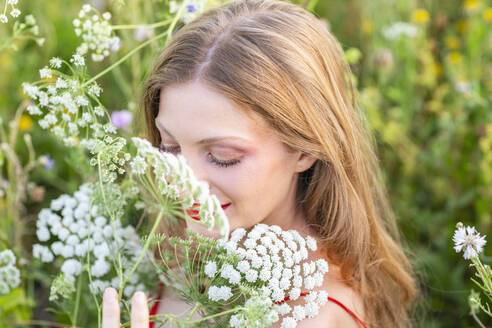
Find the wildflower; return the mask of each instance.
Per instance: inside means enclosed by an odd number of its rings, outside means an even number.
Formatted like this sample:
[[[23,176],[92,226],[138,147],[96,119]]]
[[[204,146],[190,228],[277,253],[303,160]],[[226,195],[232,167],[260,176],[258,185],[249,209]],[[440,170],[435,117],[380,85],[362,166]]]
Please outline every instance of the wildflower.
[[[385,38],[389,40],[397,40],[403,37],[404,36],[411,38],[415,37],[417,35],[418,31],[417,27],[414,25],[410,23],[402,22],[396,22],[394,23],[388,27],[384,28],[382,32]]]
[[[19,129],[24,132],[27,131],[31,130],[32,126],[32,120],[28,115],[22,114],[19,119]]]
[[[207,276],[211,278],[213,278],[215,275],[217,271],[217,266],[215,262],[208,262],[205,267],[204,271]]]
[[[2,14],[0,14],[0,23],[8,23],[8,19],[6,15]]]
[[[77,53],[75,54],[74,54],[70,60],[70,62],[74,63],[75,66],[84,66],[85,64],[85,60],[82,54]]]
[[[81,274],[83,266],[87,265],[93,278],[93,284],[89,287],[94,291],[99,291],[98,287],[111,285],[115,274],[112,264],[117,251],[121,252],[122,262],[126,275],[140,255],[142,247],[138,236],[132,226],[122,227],[119,217],[122,213],[122,208],[126,203],[126,199],[135,193],[129,191],[124,195],[117,185],[105,186],[104,195],[110,204],[106,206],[101,206],[101,201],[100,189],[89,183],[85,183],[71,196],[64,194],[52,201],[49,208],[41,209],[36,224],[36,233],[40,242],[33,245],[33,256],[46,263],[60,263],[60,271],[67,277],[76,278]],[[124,290],[125,296],[135,290],[140,275],[148,270],[150,264],[146,259],[137,269],[136,275],[133,276]],[[114,229],[105,216],[108,211],[115,214]]]
[[[134,174],[145,174],[146,168],[147,168],[147,164],[144,159],[140,156],[137,155],[130,164],[131,167]]]
[[[248,232],[241,228],[233,231],[228,241],[220,240],[219,249],[226,252],[230,256],[234,255],[243,258],[236,263],[223,263],[218,270],[222,278],[226,279],[226,286],[251,286],[261,293],[264,300],[268,300],[269,306],[264,310],[270,310],[276,314],[271,317],[287,316],[283,319],[282,326],[296,326],[298,321],[308,317],[313,317],[318,313],[319,307],[325,304],[327,299],[327,292],[320,294],[313,289],[322,285],[323,277],[328,270],[328,264],[322,258],[316,261],[302,262],[307,259],[307,250],[317,250],[316,240],[310,236],[304,237],[294,230],[284,231],[278,226],[268,226],[264,224],[257,224]],[[248,327],[247,320],[254,320],[245,313],[239,313],[230,318],[230,326],[235,327]],[[306,296],[306,305],[294,311],[285,300],[297,300],[301,295]],[[220,287],[213,285],[209,287],[209,299],[216,301],[222,300],[218,295]],[[263,255],[259,256],[258,250],[260,246],[264,248]],[[208,262],[204,270],[209,270],[212,262]],[[304,278],[301,274],[300,265],[304,268]],[[301,292],[301,287],[310,292]],[[217,265],[214,261],[214,272]],[[289,260],[293,262],[287,266]],[[273,304],[280,305],[274,308]],[[292,312],[292,317],[287,315]],[[297,258],[292,254],[298,254]]]
[[[426,24],[429,20],[429,12],[424,9],[417,9],[413,11],[412,16],[412,20],[417,23],[422,24]]]
[[[464,250],[463,258],[470,259],[477,256],[482,252],[483,248],[486,243],[485,236],[480,236],[480,234],[476,231],[475,227],[466,226],[466,227],[459,225],[453,236],[453,241],[455,244],[454,248],[457,253]]]
[[[9,248],[0,252],[0,295],[7,294],[14,288],[18,287],[20,284],[20,273],[16,266],[16,258],[14,254]]]
[[[482,16],[483,16],[483,19],[487,22],[491,22],[492,20],[492,8],[488,7],[490,8],[485,9]]]
[[[131,123],[133,119],[133,115],[130,111],[126,110],[122,110],[120,111],[116,111],[112,112],[111,117],[111,121],[117,129],[120,129],[128,127]]]
[[[218,287],[214,286],[209,287],[208,295],[209,299],[213,301],[218,301],[222,300],[226,301],[227,300],[232,296],[231,288],[227,286]]]
[[[174,0],[170,0],[169,3],[169,10],[171,14],[177,13],[181,5],[185,6],[185,10],[183,15],[181,19],[184,23],[188,23],[192,20],[201,12],[205,9],[206,0],[182,0],[179,4]]]
[[[52,74],[50,69],[46,67],[45,67],[39,71],[40,73],[40,77],[43,79],[50,79],[52,78]]]
[[[50,59],[49,63],[51,67],[56,68],[60,68],[62,64],[62,60],[60,58],[54,57]]]
[[[137,154],[131,164],[132,168],[136,174],[141,174],[148,166],[153,170],[155,174],[160,180],[157,186],[161,195],[173,200],[180,201],[185,211],[189,214],[188,218],[196,218],[198,223],[205,226],[209,229],[216,227],[219,229],[220,235],[224,238],[228,238],[229,232],[229,223],[219,201],[215,195],[210,195],[209,187],[207,183],[196,179],[192,170],[188,165],[185,158],[181,155],[175,156],[169,153],[164,153],[151,145],[149,141],[144,139],[133,137],[132,140],[137,149]],[[158,198],[156,201],[161,202]],[[154,190],[151,194],[155,194]]]
[[[480,8],[480,2],[477,0],[465,0],[463,4],[463,7],[467,13],[473,13],[479,10]]]
[[[459,52],[453,51],[447,57],[448,61],[452,64],[457,64],[461,62],[462,60],[462,56]]]
[[[93,61],[101,61],[110,54],[110,51],[115,51],[119,50],[120,39],[114,35],[109,21],[111,18],[111,14],[107,12],[100,15],[98,11],[91,6],[86,4],[82,8],[77,19],[73,21],[76,35],[81,37],[83,42],[76,50],[77,54],[85,55],[89,50],[93,52],[91,56]]]
[[[143,42],[153,37],[154,35],[154,31],[153,29],[142,26],[135,30],[134,36],[135,40],[140,41],[138,42]]]
[[[69,299],[73,294],[75,292],[75,288],[74,284],[75,280],[72,276],[67,276],[62,273],[55,278],[51,284],[49,300],[52,301],[57,301],[59,296],[65,299]]]
[[[19,16],[21,13],[21,11],[19,9],[15,8],[11,10],[10,15],[15,18]]]

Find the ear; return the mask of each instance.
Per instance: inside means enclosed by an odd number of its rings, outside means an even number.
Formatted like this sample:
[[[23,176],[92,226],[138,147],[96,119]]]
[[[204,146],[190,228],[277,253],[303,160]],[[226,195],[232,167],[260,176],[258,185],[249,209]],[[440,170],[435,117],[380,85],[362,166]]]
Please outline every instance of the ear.
[[[300,153],[297,161],[296,168],[296,172],[302,172],[307,170],[314,164],[317,159],[318,158],[314,156],[306,153]]]

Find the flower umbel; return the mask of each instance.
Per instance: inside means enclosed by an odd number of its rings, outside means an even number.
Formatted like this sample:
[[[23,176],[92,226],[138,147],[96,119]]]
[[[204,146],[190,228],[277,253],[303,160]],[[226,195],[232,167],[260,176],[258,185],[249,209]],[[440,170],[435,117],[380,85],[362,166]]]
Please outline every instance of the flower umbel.
[[[16,260],[14,253],[9,249],[0,252],[0,295],[7,294],[14,288],[18,287],[20,283],[20,274],[19,269],[15,266]]]

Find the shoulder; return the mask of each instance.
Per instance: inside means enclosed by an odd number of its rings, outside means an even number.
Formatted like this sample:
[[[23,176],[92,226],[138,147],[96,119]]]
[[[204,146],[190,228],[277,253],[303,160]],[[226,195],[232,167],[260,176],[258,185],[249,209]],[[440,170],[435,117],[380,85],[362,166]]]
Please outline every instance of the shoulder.
[[[360,328],[361,326],[354,317],[347,312],[341,307],[337,304],[329,300],[325,305],[320,308],[318,315],[312,318],[307,318],[303,320],[299,321],[297,327],[300,328],[320,327],[329,328],[341,327],[348,328]]]

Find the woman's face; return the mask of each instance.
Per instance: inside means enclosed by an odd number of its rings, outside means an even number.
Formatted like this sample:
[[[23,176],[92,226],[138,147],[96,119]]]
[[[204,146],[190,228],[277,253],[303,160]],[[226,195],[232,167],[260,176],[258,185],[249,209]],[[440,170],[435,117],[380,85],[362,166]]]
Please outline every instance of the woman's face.
[[[230,221],[231,230],[239,227],[248,228],[260,222],[279,225],[285,228],[293,228],[300,215],[295,211],[295,192],[298,173],[308,169],[316,159],[299,152],[288,152],[287,148],[273,132],[264,119],[252,111],[251,118],[239,109],[236,104],[199,81],[184,84],[172,85],[162,90],[160,96],[159,112],[155,122],[161,137],[161,150],[176,154],[181,153],[194,172],[197,179],[205,181],[209,184],[211,194],[215,194],[222,205],[231,204],[224,210]]]

